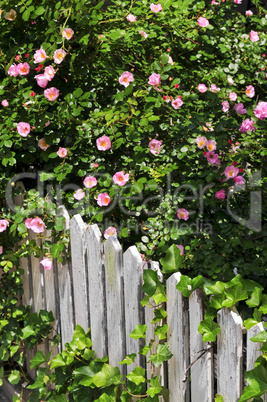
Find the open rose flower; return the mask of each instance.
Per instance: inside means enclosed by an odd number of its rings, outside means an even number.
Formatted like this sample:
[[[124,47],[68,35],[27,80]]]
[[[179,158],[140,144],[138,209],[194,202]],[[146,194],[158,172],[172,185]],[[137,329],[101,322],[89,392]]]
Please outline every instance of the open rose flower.
[[[228,98],[232,101],[236,101],[237,98],[237,94],[234,92],[230,92],[228,97],[230,97]]]
[[[255,93],[255,90],[253,86],[252,85],[248,85],[250,86],[247,86],[245,92],[247,96],[251,98],[254,97]]]
[[[159,2],[156,6],[154,3],[151,3],[150,6],[150,8],[152,12],[157,13],[161,11],[162,11],[162,7],[160,3]]]
[[[241,114],[245,114],[248,112],[246,111],[248,110],[244,109],[244,105],[241,103],[239,103],[235,105],[234,108],[235,109],[237,113],[243,115]]]
[[[33,218],[27,218],[25,221],[25,225],[27,229],[31,229],[31,223]]]
[[[107,136],[103,136],[99,138],[96,141],[96,143],[98,150],[105,151],[111,148],[111,141],[109,137]]]
[[[29,64],[25,62],[26,63],[21,63],[17,65],[17,70],[20,75],[24,76],[28,74],[29,74],[30,70],[30,66]]]
[[[216,93],[220,91],[220,87],[219,89],[215,84],[211,84],[210,89],[211,92]]]
[[[68,152],[66,148],[62,147],[57,151],[57,155],[62,158],[66,157]]]
[[[209,25],[209,21],[205,18],[203,17],[199,17],[197,21],[199,26],[202,27],[207,27]]]
[[[245,13],[246,16],[252,16],[253,14],[254,13],[250,10],[247,10]]]
[[[38,146],[44,151],[46,151],[49,147],[50,145],[47,144],[44,138],[41,138],[38,142]]]
[[[19,122],[17,125],[17,130],[20,136],[25,137],[27,137],[30,132],[31,128],[29,123],[23,122]]]
[[[104,238],[107,239],[109,238],[107,237],[113,236],[117,236],[117,231],[115,227],[111,226],[107,228],[104,233]]]
[[[47,87],[48,81],[47,77],[43,74],[39,74],[34,77],[36,79],[37,83],[37,85],[43,88]]]
[[[180,208],[179,210],[178,208],[177,215],[178,219],[188,220],[189,216],[189,212],[185,209],[184,208]]]
[[[15,77],[19,74],[19,72],[16,64],[12,64],[9,69],[8,72],[9,75]]]
[[[146,39],[147,39],[148,35],[145,31],[141,30],[139,32],[140,35]]]
[[[105,206],[109,205],[109,204],[111,200],[109,196],[105,191],[104,193],[100,193],[97,198],[97,204],[100,206]]]
[[[238,174],[239,173],[239,169],[232,165],[227,167],[226,167],[224,171],[224,173],[227,179],[228,180],[232,178],[234,179]]]
[[[48,81],[50,81],[54,78],[55,72],[55,71],[51,65],[46,67],[45,66],[44,75]]]
[[[171,103],[174,109],[179,109],[183,104],[183,102],[180,95],[179,97],[172,101]]]
[[[238,177],[237,175],[234,179],[235,183],[236,186],[245,184],[246,181],[245,180],[243,177],[238,175]]]
[[[254,114],[259,120],[263,120],[263,119],[267,118],[267,102],[259,102],[255,109],[254,110]]]
[[[136,17],[132,14],[129,14],[126,18],[129,22],[133,22],[136,21]]]
[[[216,149],[216,141],[214,140],[207,140],[206,144],[205,144],[209,152],[210,151],[215,151]]]
[[[150,152],[154,155],[156,155],[160,153],[161,149],[161,147],[162,141],[161,141],[154,139],[150,141],[148,145],[150,149]]]
[[[258,33],[252,30],[249,35],[251,41],[254,42],[259,41],[259,37]]]
[[[40,263],[43,267],[45,270],[52,270],[53,263],[52,260],[51,260],[48,258],[44,258],[41,262],[40,260]]]
[[[256,129],[257,128],[252,125],[255,124],[252,120],[248,119],[245,119],[242,123],[239,130],[242,133],[247,134],[248,131],[254,132]]]
[[[196,141],[198,148],[203,149],[205,147],[207,140],[207,138],[205,137],[198,137],[197,136]]]
[[[203,84],[199,83],[197,89],[198,87],[199,92],[204,93],[206,92],[208,88],[207,88],[205,84]]]
[[[160,80],[161,80],[160,74],[153,73],[149,78],[148,83],[150,85],[154,86],[158,86],[160,84]]]
[[[213,152],[214,151],[210,151],[206,153],[206,157],[209,163],[211,163],[213,165],[215,164],[220,165],[221,162],[219,158],[219,155]]]
[[[66,52],[62,49],[57,49],[54,53],[53,55],[54,61],[56,64],[60,64],[64,59],[66,55]]]
[[[87,176],[84,180],[83,183],[86,188],[92,188],[97,185],[97,179],[95,177],[91,176]]]
[[[46,89],[44,92],[44,96],[51,102],[55,100],[56,100],[59,95],[59,90],[56,88],[54,87],[53,87]]]
[[[179,247],[180,253],[180,255],[183,256],[184,254],[184,247],[181,245],[177,245],[176,245],[178,249]]]
[[[0,232],[2,232],[6,230],[8,225],[9,225],[9,221],[5,219],[0,219]]]
[[[128,87],[131,81],[132,83],[134,80],[133,74],[127,71],[126,71],[124,72],[123,72],[121,76],[119,78],[119,83],[126,87]]]
[[[228,111],[229,111],[230,106],[228,101],[224,101],[223,103],[222,101],[222,111],[226,113]]]
[[[44,62],[45,61],[47,56],[46,57],[46,53],[45,50],[41,47],[40,49],[35,52],[34,57],[34,62],[35,64]]]
[[[9,105],[9,103],[6,99],[1,102],[1,103],[3,107],[8,107]]]
[[[221,200],[224,199],[225,199],[225,190],[221,189],[223,190],[218,190],[220,191],[216,192],[215,196],[216,198]]]
[[[85,197],[85,193],[82,189],[78,189],[74,194],[74,198],[77,200],[80,200],[84,198]]]
[[[40,233],[44,232],[44,231],[46,227],[44,223],[41,218],[37,217],[32,219],[30,225],[30,229],[35,233]]]
[[[120,186],[124,186],[129,179],[129,174],[124,174],[124,172],[122,171],[118,171],[120,172],[115,173],[113,177],[113,179],[114,183],[119,185]]]
[[[65,39],[69,40],[72,39],[73,35],[74,35],[74,31],[70,28],[65,28],[63,31],[62,35]]]

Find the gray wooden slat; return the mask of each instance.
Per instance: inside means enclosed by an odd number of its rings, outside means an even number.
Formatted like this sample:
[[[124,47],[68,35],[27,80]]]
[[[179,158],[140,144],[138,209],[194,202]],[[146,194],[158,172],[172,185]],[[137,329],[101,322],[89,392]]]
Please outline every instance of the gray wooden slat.
[[[221,330],[217,337],[217,393],[222,396],[225,402],[237,402],[242,394],[243,384],[243,355],[242,351],[243,347],[243,333],[242,329],[243,323],[241,318],[236,311],[225,308],[219,311],[217,317]]]
[[[32,295],[32,275],[31,268],[28,257],[23,257],[21,258],[20,259],[20,266],[24,271],[24,272],[22,276],[23,286],[23,290],[24,292],[22,296],[22,304],[26,306],[30,305],[32,309],[33,302]]]
[[[101,358],[108,354],[107,341],[107,325],[105,291],[105,280],[103,258],[103,246],[101,233],[97,225],[92,225],[87,228],[86,233],[87,262],[89,294],[90,317],[91,323],[91,337],[94,349],[97,357]]]
[[[208,342],[203,343],[201,334],[198,331],[199,324],[204,318],[204,313],[205,309],[203,297],[203,293],[200,289],[196,289],[191,295],[189,299],[190,341],[190,364],[193,364],[190,369],[191,373],[191,402],[200,402],[198,401],[213,402],[213,396],[214,382],[213,373],[213,354],[211,346]],[[200,357],[201,353],[208,349],[210,350]],[[193,363],[199,356],[200,358],[194,363]]]
[[[189,328],[188,305],[188,299],[184,298],[181,292],[176,289],[176,285],[180,282],[181,273],[174,273],[167,281],[166,287],[167,293],[167,322],[169,327],[168,330],[167,338],[170,350],[174,355],[168,362],[168,381],[170,396],[170,402],[189,402],[190,398],[189,375],[185,380],[185,372],[189,364]]]
[[[85,256],[86,252],[85,247],[85,233],[86,225],[82,219],[80,215],[74,215],[70,222],[71,255],[72,265],[73,290],[74,300],[74,307],[75,325],[79,324],[87,333],[89,326],[89,314],[87,280],[85,261]]]
[[[130,337],[130,334],[138,324],[144,324],[144,309],[140,303],[143,297],[142,287],[143,283],[143,268],[142,259],[136,247],[134,246],[128,248],[123,257],[124,265],[124,286],[125,308],[125,317],[126,339],[126,354],[136,353],[137,355],[135,362],[140,365],[141,363],[141,357],[138,353],[141,348],[144,344],[143,340],[136,340]],[[127,365],[127,374],[135,368],[135,364]]]
[[[125,322],[124,311],[123,288],[123,279],[122,275],[123,271],[122,260],[122,248],[116,237],[110,236],[104,244],[105,258],[105,274],[106,294],[107,316],[108,351],[110,365],[118,366],[119,361],[123,360],[125,356]],[[122,374],[125,374],[125,370],[124,366],[120,366]]]

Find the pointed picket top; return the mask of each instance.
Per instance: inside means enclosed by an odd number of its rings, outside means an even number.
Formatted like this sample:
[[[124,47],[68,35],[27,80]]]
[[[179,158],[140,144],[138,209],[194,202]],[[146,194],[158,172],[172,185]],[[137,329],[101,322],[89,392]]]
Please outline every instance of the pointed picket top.
[[[219,311],[217,315],[218,323],[220,326],[220,331],[217,337],[217,393],[223,397],[224,402],[237,402],[241,396],[243,387],[243,323],[240,316],[235,309],[230,310],[225,307]]]
[[[105,284],[105,280],[103,258],[103,245],[101,233],[97,225],[91,225],[86,227],[85,239],[87,252],[87,265],[88,279],[89,302],[91,326],[91,337],[94,349],[97,357],[101,358],[107,354],[107,334],[106,311]]]
[[[120,243],[115,236],[110,236],[104,244],[105,260],[105,275],[106,295],[107,317],[108,348],[109,361],[111,365],[118,366],[119,361],[123,360],[125,356],[125,326],[123,291],[123,273],[122,250]],[[120,370],[125,371],[124,366]]]
[[[86,252],[85,247],[85,233],[87,225],[85,224],[80,215],[74,215],[70,222],[71,253],[72,265],[73,292],[74,296],[74,308],[75,326],[78,324],[83,327],[86,332],[90,325],[88,300],[87,285],[88,278],[85,263],[85,256]]]

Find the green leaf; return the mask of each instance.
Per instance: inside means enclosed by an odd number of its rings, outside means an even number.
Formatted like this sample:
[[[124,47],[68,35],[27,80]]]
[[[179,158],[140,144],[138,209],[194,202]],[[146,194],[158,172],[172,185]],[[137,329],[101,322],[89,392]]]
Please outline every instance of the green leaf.
[[[18,384],[20,380],[20,372],[17,370],[12,370],[10,375],[8,377],[8,381],[13,385]]]
[[[38,16],[43,14],[45,11],[44,7],[42,6],[38,7],[35,11],[35,14]]]
[[[245,377],[248,384],[246,388],[244,390],[239,401],[240,402],[244,402],[248,400],[253,397],[255,398],[259,398],[267,389],[267,369],[261,364],[249,371],[245,373]]]
[[[147,330],[147,325],[141,325],[139,323],[131,333],[129,336],[132,338],[136,339],[145,338],[146,336],[145,334]]]
[[[176,286],[177,289],[181,291],[184,297],[189,297],[191,294],[193,290],[192,285],[192,279],[189,277],[185,275],[181,275],[179,283]]]
[[[125,364],[129,365],[133,363],[136,357],[136,354],[134,353],[131,354],[126,356],[124,360],[118,363],[121,364]]]
[[[159,377],[157,376],[158,377],[151,378],[150,383],[150,388],[148,388],[147,393],[152,397],[156,396],[155,395],[160,393],[162,389],[162,387],[159,381]]]
[[[258,321],[252,318],[248,318],[250,319],[246,319],[243,323],[245,327],[247,330],[251,328],[258,323]]]
[[[77,350],[82,350],[86,348],[88,348],[92,346],[92,342],[88,334],[86,334],[84,330],[81,326],[77,324],[75,328],[72,341],[70,343],[70,347],[74,350],[79,349]]]
[[[23,335],[21,339],[25,339],[32,335],[34,335],[36,332],[32,326],[29,325],[27,326],[26,327],[22,329]]]
[[[51,362],[50,368],[52,369],[54,368],[66,366],[66,363],[62,355],[63,354],[59,354],[53,358]]]
[[[249,339],[251,340],[249,341],[256,342],[266,342],[267,340],[267,331],[264,330],[262,331],[253,337]]]
[[[158,308],[160,309],[155,309],[154,312],[154,317],[151,322],[152,324],[156,323],[161,320],[165,318],[167,316],[167,312],[163,309],[165,308]]]
[[[137,385],[138,385],[141,383],[145,382],[145,377],[146,370],[142,368],[137,366],[133,371],[126,376],[128,380],[129,380]]]
[[[220,295],[224,292],[225,284],[223,282],[217,281],[214,285],[210,286],[207,286],[207,287],[212,293],[212,294],[216,295]]]
[[[265,293],[262,298],[261,306],[259,308],[259,312],[260,310],[263,314],[267,314],[267,296]]]
[[[247,291],[244,290],[243,287],[242,283],[238,283],[233,286],[229,288],[228,287],[226,291],[225,289],[225,294],[227,298],[228,299],[232,300],[233,304],[236,304],[238,301],[247,299],[248,297]]]
[[[163,267],[163,272],[166,273],[170,273],[177,272],[180,267],[182,267],[182,264],[183,258],[180,254],[180,250],[175,244],[171,244],[173,245],[167,250],[165,257],[161,258],[160,261]]]
[[[43,351],[38,351],[34,357],[34,358],[30,360],[31,364],[30,369],[32,369],[47,361],[46,357],[44,355]]]
[[[154,332],[154,334],[158,336],[159,338],[159,340],[165,339],[167,336],[166,334],[168,330],[168,326],[169,325],[165,324],[162,326],[157,326]]]
[[[76,88],[74,92],[73,91],[73,95],[75,98],[79,98],[83,93],[83,90],[80,88]]]
[[[217,394],[215,396],[214,402],[224,402],[223,397],[221,395]]]
[[[170,359],[173,355],[170,351],[167,343],[163,343],[165,344],[161,344],[157,345],[156,352],[157,353],[153,354],[150,356],[148,361],[151,361],[156,367],[160,366],[163,362]]]
[[[259,306],[260,302],[261,304],[262,296],[262,290],[260,288],[256,287],[251,295],[251,296],[247,301],[246,299],[246,304],[251,308]]]
[[[151,297],[156,292],[159,282],[157,274],[157,272],[153,270],[144,270],[143,278],[144,282],[144,284],[142,288],[143,292],[147,294],[147,295]]]
[[[112,367],[108,364],[104,363],[101,371],[99,372],[93,377],[92,382],[95,386],[100,387],[106,387],[112,385],[118,385],[122,383],[122,378],[123,376],[121,375],[118,367]]]
[[[220,326],[216,323],[215,323],[211,317],[200,322],[198,329],[203,338],[203,342],[210,341],[215,341],[216,339],[217,334],[220,332]]]

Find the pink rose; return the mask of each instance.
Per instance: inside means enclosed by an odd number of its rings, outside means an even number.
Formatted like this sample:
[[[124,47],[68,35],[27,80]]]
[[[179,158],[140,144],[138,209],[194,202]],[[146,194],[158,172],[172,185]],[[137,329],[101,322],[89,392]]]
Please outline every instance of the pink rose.
[[[254,13],[250,10],[247,10],[245,13],[246,16],[252,16],[253,14]]]
[[[50,145],[47,144],[44,138],[41,138],[38,142],[38,146],[44,151],[46,151]]]
[[[197,136],[196,141],[198,148],[203,149],[206,144],[207,140],[206,137],[198,137]]]
[[[216,192],[215,197],[218,199],[222,199],[220,200],[225,199],[225,190],[218,190],[220,191]]]
[[[229,95],[229,99],[232,101],[236,101],[237,97],[237,94],[234,92],[230,92]]]
[[[48,100],[52,102],[53,101],[59,96],[59,90],[57,88],[53,87],[52,87],[50,88],[49,88],[44,91],[44,95]]]
[[[212,84],[210,87],[210,91],[214,93],[215,93],[220,91],[220,87],[219,89],[215,84]]]
[[[228,82],[230,85],[234,85],[234,80],[232,78],[228,76],[227,78]]]
[[[208,151],[212,151],[216,150],[216,141],[214,140],[207,140],[206,144],[205,144],[208,150]]]
[[[44,232],[46,226],[45,225],[41,218],[37,217],[33,219],[32,218],[30,225],[30,229],[35,233],[40,233]]]
[[[228,101],[224,101],[223,103],[222,101],[222,110],[223,112],[227,112],[229,110],[230,106]]]
[[[111,142],[109,137],[107,136],[103,136],[99,138],[96,141],[96,143],[98,150],[105,151],[111,148]]]
[[[154,139],[150,141],[148,145],[150,149],[150,152],[154,155],[156,155],[160,153],[161,149],[161,147],[162,141],[161,141]]]
[[[16,64],[12,64],[9,69],[8,72],[9,75],[15,77],[19,74],[19,72]]]
[[[37,83],[37,85],[43,88],[45,88],[47,86],[48,82],[48,80],[44,74],[38,74],[40,75],[36,75],[34,78],[36,79]]]
[[[253,133],[256,129],[257,128],[253,126],[254,122],[253,121],[249,119],[245,119],[242,123],[239,130],[242,133],[247,134],[247,131],[252,131]]]
[[[180,208],[179,210],[178,208],[177,215],[178,219],[188,220],[189,216],[189,212],[185,209],[184,208]]]
[[[209,163],[214,164],[220,165],[218,164],[220,164],[219,155],[213,152],[214,151],[210,151],[206,153],[206,157]]]
[[[17,130],[20,136],[21,135],[23,137],[27,137],[30,132],[31,126],[30,128],[30,124],[23,122],[21,122],[17,124]]]
[[[151,3],[150,6],[150,8],[152,12],[157,13],[161,11],[162,11],[162,7],[160,3],[159,2],[156,6],[154,3]]]
[[[184,247],[181,245],[177,245],[176,245],[178,249],[179,247],[180,253],[180,255],[183,256],[184,254]]]
[[[97,198],[97,204],[100,206],[105,206],[109,205],[109,204],[111,200],[109,196],[105,191],[104,193],[100,193]]]
[[[205,18],[203,17],[199,17],[199,19],[197,21],[199,26],[202,27],[207,27],[209,25],[209,21]]]
[[[205,84],[202,84],[200,83],[197,88],[198,88],[199,92],[204,93],[206,92],[208,88],[207,88]]]
[[[64,59],[66,55],[66,52],[62,49],[57,49],[54,53],[53,55],[54,61],[56,64],[60,64]]]
[[[48,81],[50,81],[54,78],[55,72],[55,71],[51,65],[46,67],[45,66],[44,75]]]
[[[44,267],[45,270],[52,270],[53,263],[49,258],[44,258],[41,262],[40,260],[40,264]]]
[[[27,229],[31,229],[31,223],[33,218],[28,218],[25,220],[25,224]]]
[[[148,83],[150,85],[154,86],[158,86],[160,84],[160,80],[161,80],[160,74],[153,73],[149,78]]]
[[[234,179],[236,187],[237,185],[241,185],[245,184],[246,181],[245,180],[242,176],[236,176]]]
[[[5,219],[0,219],[0,232],[2,232],[6,230],[8,225],[9,225],[9,221]]]
[[[245,92],[247,96],[251,98],[254,97],[255,93],[255,90],[253,86],[252,85],[248,85],[250,86],[247,86]]]
[[[122,171],[118,171],[120,172],[115,173],[113,177],[113,179],[114,183],[119,185],[120,186],[124,186],[129,179],[129,174],[124,174],[124,172]]]
[[[30,66],[29,64],[25,62],[26,63],[21,63],[17,65],[17,70],[19,74],[24,76],[28,74],[29,74],[30,70]]]
[[[97,185],[97,179],[95,177],[91,176],[87,176],[84,180],[83,183],[86,188],[92,188]]]
[[[132,14],[129,14],[126,18],[129,22],[133,22],[136,21],[136,17]]]
[[[78,189],[74,194],[74,198],[77,200],[80,200],[84,198],[85,197],[85,193],[82,189]]]
[[[232,178],[234,178],[238,175],[239,171],[239,169],[232,165],[230,166],[229,166],[225,168],[224,173],[227,179],[228,180]]]
[[[34,57],[34,62],[35,64],[40,63],[42,63],[44,60],[45,62],[46,56],[47,58],[45,50],[41,47],[40,49],[35,52]]]
[[[128,87],[130,83],[134,81],[133,74],[127,71],[123,72],[121,76],[119,78],[119,83],[125,86],[126,87]]]
[[[65,28],[63,31],[62,35],[65,39],[69,40],[72,39],[73,35],[74,35],[74,31],[70,28]]]
[[[117,236],[117,231],[115,227],[111,226],[107,228],[104,233],[104,238],[107,239],[109,238],[107,237],[113,236],[111,235],[116,236]]]
[[[254,110],[254,115],[260,120],[262,120],[266,118],[267,116],[267,102],[259,102],[255,109]]]
[[[176,109],[176,110],[183,105],[183,102],[180,95],[179,97],[172,101],[171,103],[174,109]]]
[[[140,30],[139,33],[140,35],[146,39],[147,39],[148,35],[145,31]]]
[[[252,30],[249,35],[250,38],[252,42],[260,41],[259,40],[259,38],[258,33]]]
[[[241,114],[245,114],[248,112],[246,111],[248,110],[244,109],[244,105],[241,103],[239,103],[235,105],[234,108],[235,109],[237,113],[243,115]]]
[[[3,107],[8,107],[9,105],[9,103],[6,99],[1,102],[1,103]]]
[[[66,157],[68,152],[66,148],[61,147],[57,152],[57,155],[62,158]]]

